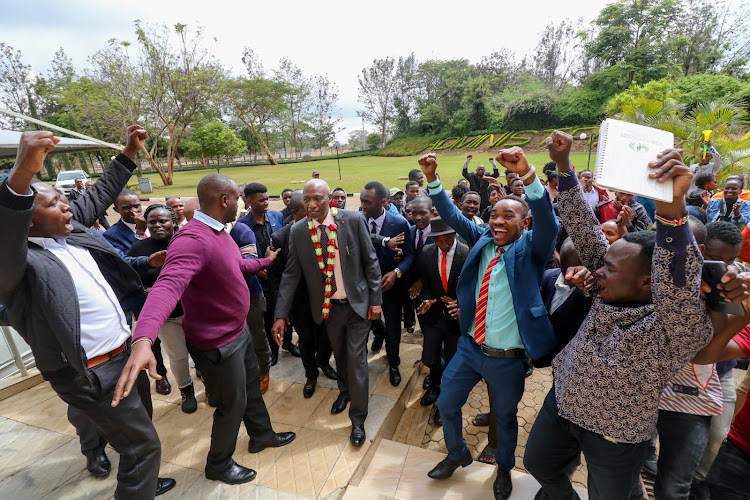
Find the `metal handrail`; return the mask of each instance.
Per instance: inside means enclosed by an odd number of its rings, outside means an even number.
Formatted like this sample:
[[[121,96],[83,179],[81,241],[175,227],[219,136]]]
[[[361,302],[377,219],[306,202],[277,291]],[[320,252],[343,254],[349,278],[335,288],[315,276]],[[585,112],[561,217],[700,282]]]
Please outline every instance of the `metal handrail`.
[[[29,375],[22,357],[13,337],[12,333],[9,327],[5,326],[0,326],[0,330],[2,330],[3,335],[10,350],[17,368],[22,376],[25,377]]]

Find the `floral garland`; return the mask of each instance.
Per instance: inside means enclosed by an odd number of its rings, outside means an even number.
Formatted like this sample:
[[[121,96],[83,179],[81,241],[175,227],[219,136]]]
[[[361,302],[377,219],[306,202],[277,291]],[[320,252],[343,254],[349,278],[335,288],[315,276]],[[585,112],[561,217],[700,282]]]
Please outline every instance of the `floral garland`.
[[[326,252],[327,258],[324,259],[322,246],[317,232],[317,228],[314,220],[309,217],[308,226],[310,235],[313,242],[319,268],[325,279],[324,294],[324,301],[322,309],[322,319],[328,319],[331,307],[332,287],[334,278],[335,252],[338,248],[337,237],[337,226],[335,223],[328,226],[329,232],[329,237]],[[337,213],[335,202],[331,202],[330,214],[335,217]]]

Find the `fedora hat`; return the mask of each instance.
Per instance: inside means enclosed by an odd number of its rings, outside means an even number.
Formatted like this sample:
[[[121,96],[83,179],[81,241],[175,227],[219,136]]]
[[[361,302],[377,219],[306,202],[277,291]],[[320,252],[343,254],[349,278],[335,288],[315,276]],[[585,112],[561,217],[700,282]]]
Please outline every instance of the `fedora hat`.
[[[425,233],[425,237],[431,237],[455,233],[455,230],[450,227],[443,219],[439,217],[431,218],[430,227],[430,231]]]

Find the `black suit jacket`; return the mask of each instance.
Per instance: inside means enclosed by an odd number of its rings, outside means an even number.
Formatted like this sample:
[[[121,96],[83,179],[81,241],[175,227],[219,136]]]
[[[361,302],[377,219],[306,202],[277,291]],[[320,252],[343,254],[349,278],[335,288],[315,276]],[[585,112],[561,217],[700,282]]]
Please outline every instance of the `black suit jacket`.
[[[460,333],[459,322],[451,317],[441,299],[442,296],[447,296],[453,299],[457,299],[456,288],[460,274],[469,252],[468,246],[457,241],[447,285],[447,291],[443,288],[438,261],[439,248],[433,243],[424,247],[419,260],[420,275],[423,284],[420,296],[423,300],[437,300],[422,317],[426,325],[436,326],[443,322],[447,322],[450,328]]]
[[[386,211],[384,221],[379,235],[370,235],[376,252],[380,267],[381,274],[384,275],[398,267],[402,273],[408,273],[412,267],[414,262],[414,240],[409,238],[410,230],[408,222],[402,217],[398,216]],[[383,237],[394,237],[404,232],[404,242],[400,247],[403,253],[403,257],[397,265],[394,259],[395,253],[386,246],[381,245]],[[363,219],[369,232],[370,227],[363,215]],[[399,280],[397,284],[404,280]]]
[[[364,219],[359,213],[339,209],[335,219],[344,286],[348,301],[353,310],[362,318],[367,319],[369,306],[382,304],[382,299],[378,261]],[[324,278],[319,267],[312,240],[308,231],[308,217],[292,224],[289,235],[289,254],[280,285],[274,318],[288,318],[294,303],[295,292],[303,277],[310,298],[309,302],[315,324],[322,324],[322,308],[324,297]]]
[[[592,303],[592,299],[576,288],[558,308],[553,313],[549,314],[552,301],[556,290],[555,283],[562,271],[558,268],[546,270],[543,275],[540,287],[540,292],[557,340],[556,346],[550,354],[534,361],[534,366],[539,367],[549,366],[552,360],[567,344],[577,333],[581,325],[587,316]]]

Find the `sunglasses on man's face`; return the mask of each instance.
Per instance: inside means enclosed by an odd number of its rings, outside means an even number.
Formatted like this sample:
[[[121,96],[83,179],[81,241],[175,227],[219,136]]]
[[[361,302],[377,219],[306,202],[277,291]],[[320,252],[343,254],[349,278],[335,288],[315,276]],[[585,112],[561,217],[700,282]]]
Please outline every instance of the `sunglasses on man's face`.
[[[405,210],[405,213],[410,214],[412,214],[412,211],[410,210]]]

